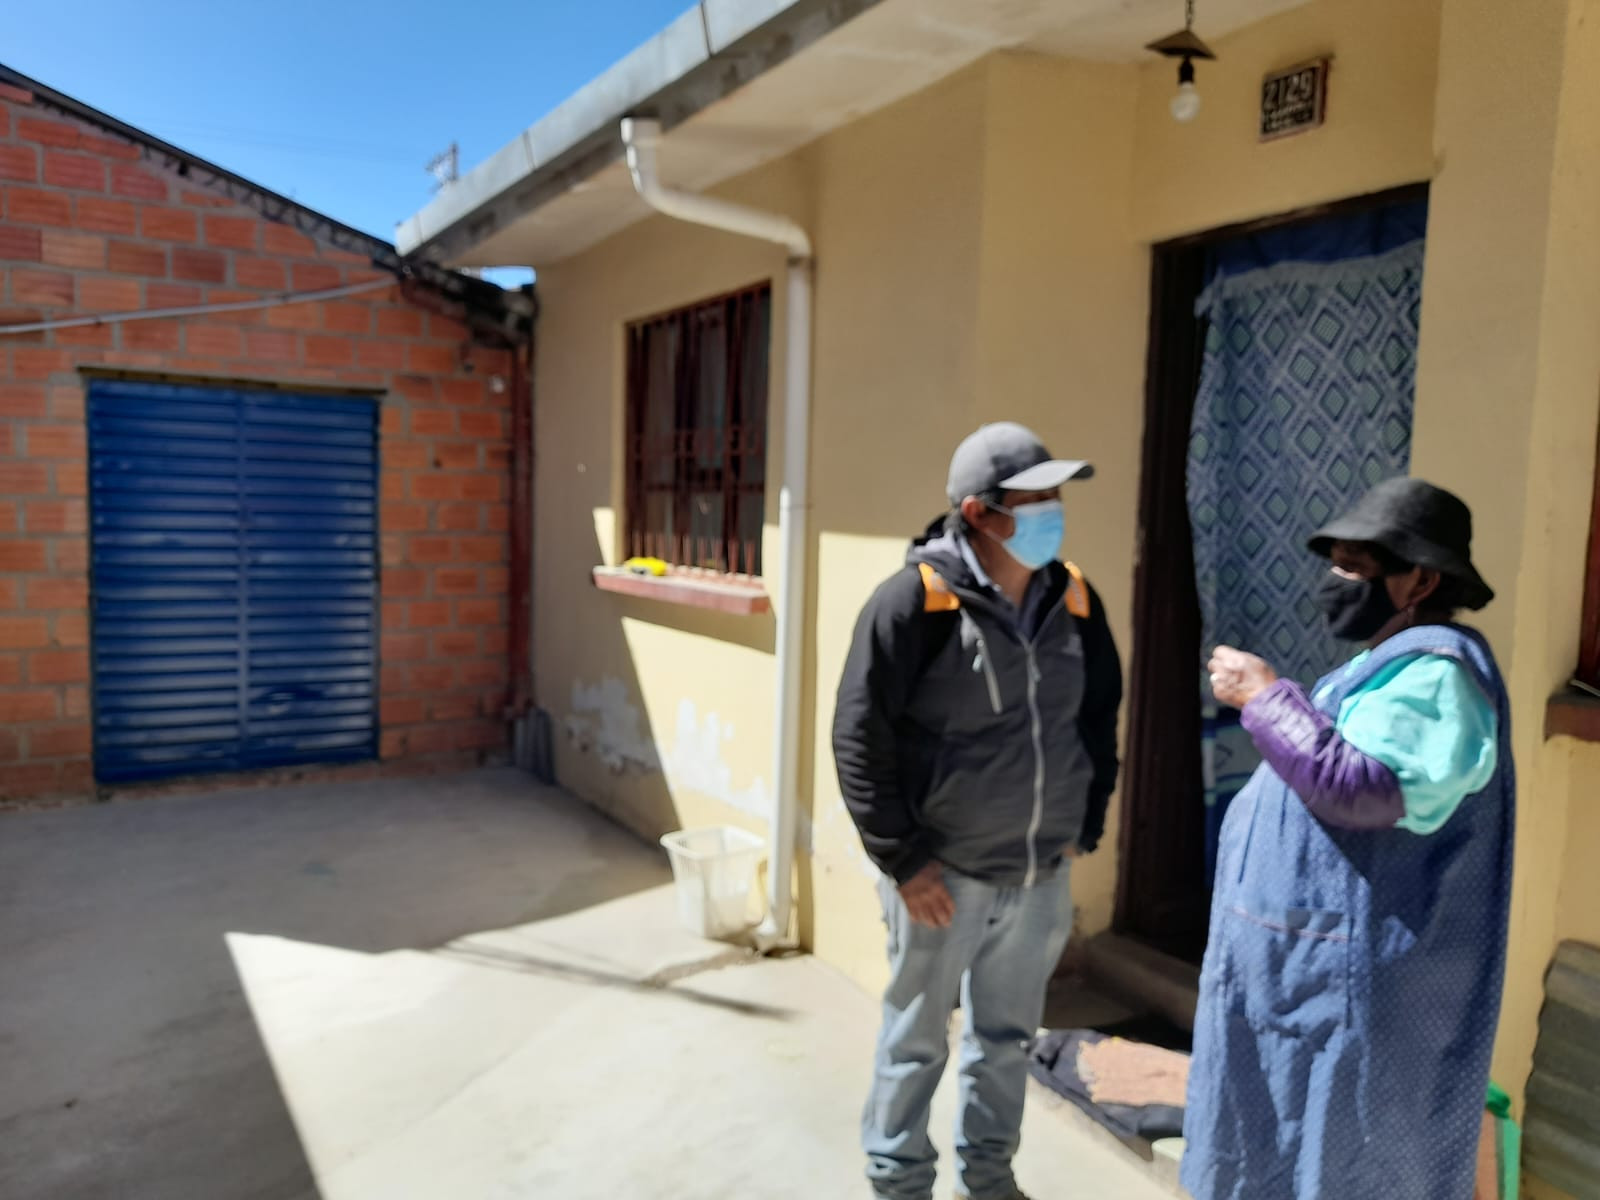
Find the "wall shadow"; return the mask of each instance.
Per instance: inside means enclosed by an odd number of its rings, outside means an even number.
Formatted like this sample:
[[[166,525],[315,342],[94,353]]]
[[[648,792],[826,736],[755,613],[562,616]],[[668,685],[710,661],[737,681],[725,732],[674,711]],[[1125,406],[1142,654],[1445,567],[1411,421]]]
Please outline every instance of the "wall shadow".
[[[642,621],[687,634],[745,647],[766,654],[775,653],[776,621],[773,613],[739,616],[657,600],[607,593],[605,601],[614,604],[618,617]]]

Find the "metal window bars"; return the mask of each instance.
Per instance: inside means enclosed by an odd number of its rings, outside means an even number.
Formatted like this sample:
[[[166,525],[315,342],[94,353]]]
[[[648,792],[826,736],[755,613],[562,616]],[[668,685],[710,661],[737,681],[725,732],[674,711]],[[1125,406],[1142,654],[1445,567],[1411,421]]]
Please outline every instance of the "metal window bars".
[[[654,557],[678,568],[742,576],[759,576],[765,504],[770,315],[770,286],[762,284],[628,326],[625,549],[629,557]]]

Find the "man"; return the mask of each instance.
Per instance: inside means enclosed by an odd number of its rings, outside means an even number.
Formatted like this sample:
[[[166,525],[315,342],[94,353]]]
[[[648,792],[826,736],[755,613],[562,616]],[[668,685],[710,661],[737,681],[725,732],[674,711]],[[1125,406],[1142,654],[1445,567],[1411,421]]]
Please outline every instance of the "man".
[[[949,466],[949,510],[912,546],[904,569],[880,586],[861,614],[838,694],[833,742],[843,796],[870,857],[879,866],[891,972],[862,1138],[874,1195],[895,1200],[930,1200],[938,1158],[927,1134],[929,1107],[948,1057],[948,1021],[958,999],[965,1014],[956,1141],[962,1195],[975,1200],[1021,1200],[1010,1165],[1019,1143],[1026,1078],[1025,1042],[1037,1032],[1047,984],[1071,931],[1068,860],[1096,849],[1117,770],[1116,719],[1122,691],[1119,659],[1099,598],[1075,567],[1055,561],[1064,535],[1060,486],[1093,474],[1089,463],[1053,459],[1036,436],[1018,424],[983,426],[958,447]]]

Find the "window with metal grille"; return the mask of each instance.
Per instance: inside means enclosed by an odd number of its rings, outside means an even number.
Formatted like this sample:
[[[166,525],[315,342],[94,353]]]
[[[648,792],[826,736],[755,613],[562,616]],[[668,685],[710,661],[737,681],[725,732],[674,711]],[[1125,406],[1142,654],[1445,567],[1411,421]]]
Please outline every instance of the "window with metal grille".
[[[770,306],[770,286],[761,285],[628,326],[626,551],[629,556],[656,557],[676,566],[743,575],[760,575],[764,517]]]

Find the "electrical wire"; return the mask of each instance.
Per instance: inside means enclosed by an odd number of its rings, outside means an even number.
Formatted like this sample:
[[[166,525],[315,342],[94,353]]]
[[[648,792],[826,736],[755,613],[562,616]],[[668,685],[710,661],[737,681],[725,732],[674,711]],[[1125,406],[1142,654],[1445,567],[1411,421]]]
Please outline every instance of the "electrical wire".
[[[256,300],[220,303],[61,318],[22,324],[0,325],[0,336],[10,336],[61,329],[94,326],[272,308],[341,298],[395,286],[396,279],[384,279],[317,291],[296,293],[282,293]]]

